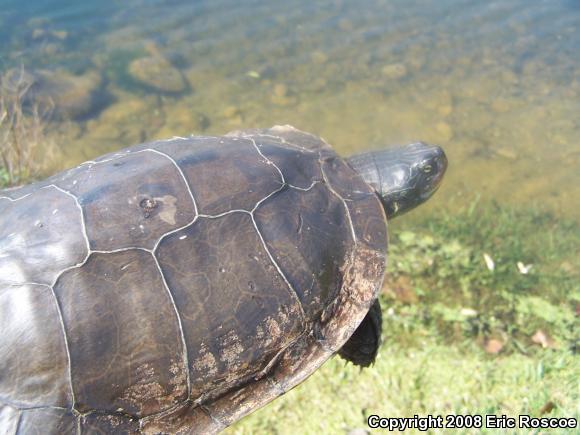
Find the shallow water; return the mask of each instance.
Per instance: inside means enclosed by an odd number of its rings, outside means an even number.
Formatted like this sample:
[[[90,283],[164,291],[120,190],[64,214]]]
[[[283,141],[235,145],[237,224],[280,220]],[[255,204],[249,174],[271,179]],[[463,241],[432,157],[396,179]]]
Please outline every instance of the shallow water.
[[[63,104],[79,99],[76,109],[53,120],[51,137],[61,149],[52,170],[72,165],[110,151],[151,139],[199,133],[222,133],[244,127],[264,127],[283,122],[320,135],[345,154],[418,139],[443,145],[451,163],[445,183],[431,207],[472,201],[475,196],[523,206],[533,204],[549,208],[562,217],[580,218],[580,3],[575,0],[509,0],[497,1],[459,0],[384,0],[296,2],[145,0],[86,2],[0,0],[0,71],[23,65],[28,71],[49,70],[59,75],[82,76],[81,85]],[[155,69],[169,75],[171,80],[156,82]]]

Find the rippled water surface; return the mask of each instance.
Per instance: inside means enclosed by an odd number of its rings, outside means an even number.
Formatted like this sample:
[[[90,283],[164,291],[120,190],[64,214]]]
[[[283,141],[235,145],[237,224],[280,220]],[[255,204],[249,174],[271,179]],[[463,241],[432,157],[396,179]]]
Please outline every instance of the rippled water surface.
[[[0,0],[0,69],[3,74],[20,65],[33,74],[50,74],[65,82],[55,98],[57,112],[51,125],[51,137],[60,149],[53,169],[63,168],[115,149],[151,139],[198,133],[222,133],[244,127],[263,127],[284,123],[321,135],[344,154],[420,139],[444,145],[451,163],[446,182],[435,202],[439,207],[478,196],[519,205],[536,204],[550,208],[562,216],[580,219],[580,2],[573,0],[437,0],[289,1],[232,1],[141,0],[86,2],[54,0]]]

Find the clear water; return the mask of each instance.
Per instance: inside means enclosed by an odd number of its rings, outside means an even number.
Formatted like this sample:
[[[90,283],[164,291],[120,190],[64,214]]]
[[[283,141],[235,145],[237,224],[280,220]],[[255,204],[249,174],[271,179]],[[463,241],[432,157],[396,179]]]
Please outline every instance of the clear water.
[[[54,122],[52,134],[61,151],[54,169],[70,166],[97,155],[150,139],[205,132],[219,134],[244,127],[263,127],[284,123],[321,135],[342,153],[347,154],[418,139],[443,145],[451,162],[446,181],[433,204],[446,207],[451,199],[468,202],[476,196],[522,206],[535,204],[554,210],[558,215],[580,220],[580,2],[576,0],[451,0],[267,1],[105,0],[90,2],[54,0],[0,0],[0,70],[22,65],[31,72],[40,69],[101,78],[93,103],[80,120]],[[182,76],[188,81],[181,91],[168,93],[142,83],[131,74],[132,62],[147,71],[151,63],[139,64],[141,58],[153,59],[156,66]]]

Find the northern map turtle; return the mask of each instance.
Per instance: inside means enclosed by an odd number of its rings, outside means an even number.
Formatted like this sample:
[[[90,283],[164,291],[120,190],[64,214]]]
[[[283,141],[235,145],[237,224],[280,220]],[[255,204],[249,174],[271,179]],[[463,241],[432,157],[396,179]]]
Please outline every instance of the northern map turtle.
[[[0,431],[7,433],[79,434],[90,433],[215,433],[301,383],[335,353],[364,367],[374,361],[380,338],[380,308],[376,302],[385,269],[387,242],[387,219],[424,201],[438,188],[447,164],[442,149],[421,144],[342,159],[320,138],[285,125],[269,129],[239,131],[220,137],[177,138],[135,146],[86,163],[41,182],[0,193]]]

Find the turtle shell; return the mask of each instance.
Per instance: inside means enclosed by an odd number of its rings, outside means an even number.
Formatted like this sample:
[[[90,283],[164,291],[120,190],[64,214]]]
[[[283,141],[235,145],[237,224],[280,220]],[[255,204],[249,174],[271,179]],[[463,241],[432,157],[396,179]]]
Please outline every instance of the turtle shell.
[[[342,347],[368,312],[382,282],[386,256],[386,221],[381,204],[369,186],[321,139],[285,125],[269,129],[241,131],[222,137],[176,138],[139,145],[83,164],[40,183],[0,193],[0,426],[3,432],[82,433],[215,433],[299,384]]]

